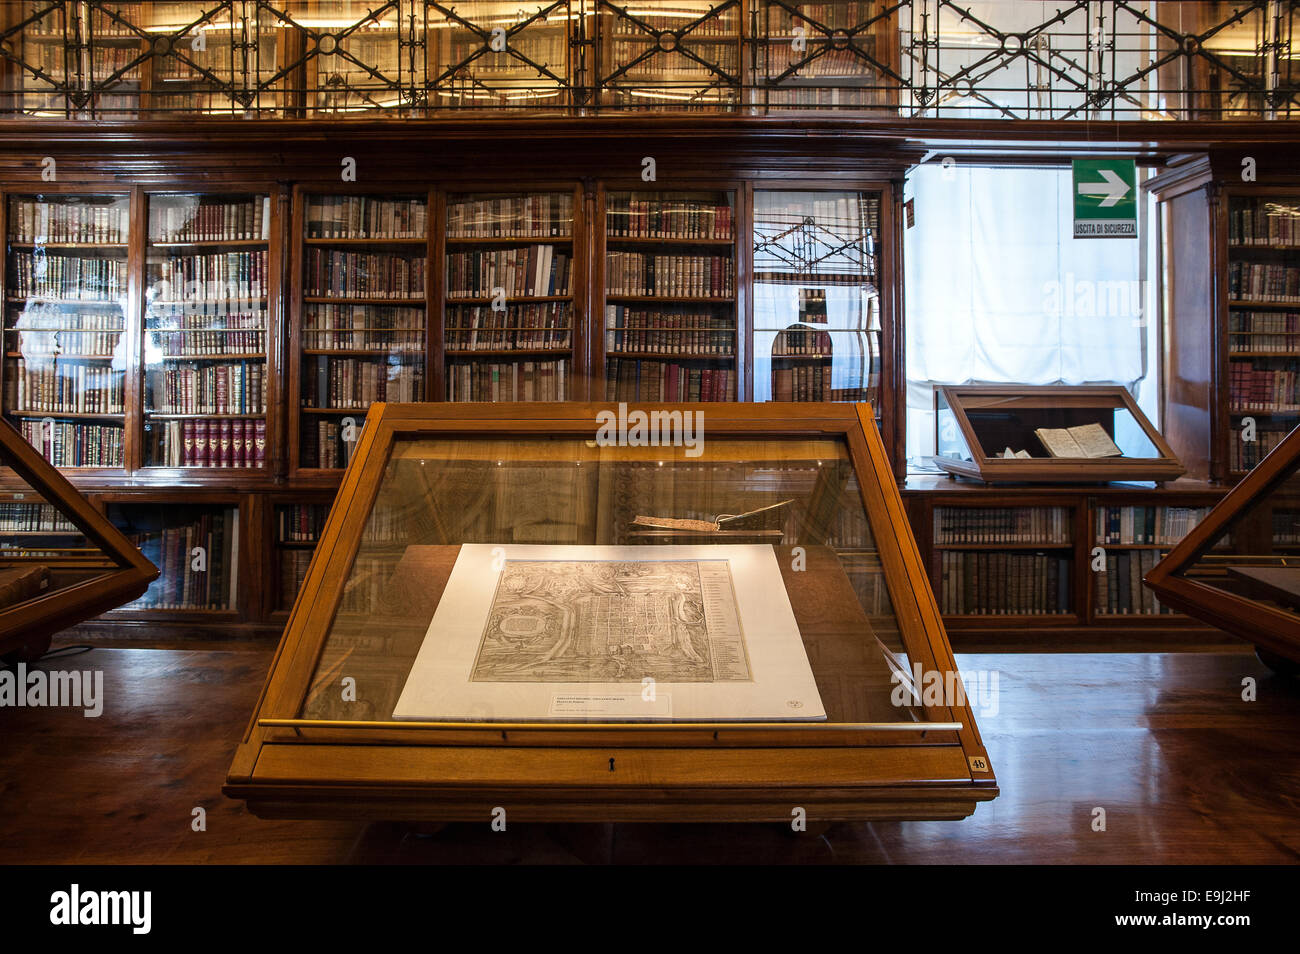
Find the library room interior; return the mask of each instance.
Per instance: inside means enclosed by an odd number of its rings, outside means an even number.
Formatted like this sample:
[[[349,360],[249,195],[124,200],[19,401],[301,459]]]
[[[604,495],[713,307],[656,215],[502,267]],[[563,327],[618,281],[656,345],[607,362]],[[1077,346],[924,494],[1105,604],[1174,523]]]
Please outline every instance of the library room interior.
[[[235,0],[221,3],[5,0],[0,1],[0,227],[5,239],[0,412],[0,861],[6,864],[705,863],[1279,864],[1300,854],[1300,126],[1300,4],[1284,0],[675,0],[624,5],[614,0]]]

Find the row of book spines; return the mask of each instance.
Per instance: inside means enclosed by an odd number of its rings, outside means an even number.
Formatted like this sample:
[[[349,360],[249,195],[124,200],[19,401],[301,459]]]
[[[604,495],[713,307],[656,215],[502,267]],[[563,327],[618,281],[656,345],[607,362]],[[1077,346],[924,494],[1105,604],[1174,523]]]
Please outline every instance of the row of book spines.
[[[326,469],[339,469],[347,466],[357,445],[365,422],[360,420],[352,424],[344,424],[340,421],[325,419],[316,422],[314,427],[308,426],[303,429],[303,446],[301,450],[302,466]]]
[[[1099,507],[1095,513],[1095,542],[1104,545],[1174,545],[1201,521],[1209,511],[1209,507],[1193,508],[1154,506],[1122,506],[1118,507]]]
[[[324,505],[310,504],[293,504],[279,507],[276,512],[277,526],[277,541],[282,542],[316,542],[323,529],[328,516],[329,507]]]
[[[670,332],[607,332],[606,347],[608,352],[647,352],[681,356],[735,357],[735,332],[724,330],[675,330]]]
[[[448,297],[490,297],[503,293],[509,297],[569,295],[571,272],[571,257],[554,246],[543,244],[518,249],[469,251],[449,254],[447,265]]]
[[[422,199],[380,199],[364,196],[309,197],[306,213],[307,238],[350,239],[421,238],[427,235],[427,202]]]
[[[45,202],[15,198],[11,205],[11,239],[18,242],[52,243],[125,244],[129,226],[129,208],[125,205],[91,205],[79,203]]]
[[[772,357],[799,356],[833,356],[834,348],[831,335],[828,331],[795,329],[782,331],[774,340],[771,353]]]
[[[219,514],[204,514],[185,527],[173,527],[134,536],[134,542],[149,556],[153,557],[161,572],[159,577],[136,605],[144,608],[167,609],[228,609],[233,606],[237,560],[234,554],[237,536],[234,526],[238,514],[232,509]],[[195,569],[194,554],[195,547],[202,547],[207,556],[205,570]]]
[[[572,346],[571,332],[567,329],[447,329],[444,345],[444,351],[458,353],[506,350],[545,350],[568,351]]]
[[[449,237],[545,237],[565,235],[573,228],[572,195],[567,193],[538,193],[529,195],[449,202],[447,208],[447,232]]]
[[[1300,393],[1296,390],[1300,380],[1295,370],[1283,370],[1260,368],[1257,363],[1248,364],[1243,361],[1236,361],[1229,364],[1229,394],[1230,412],[1255,411],[1268,412],[1294,409],[1300,406]]]
[[[192,419],[163,422],[157,456],[159,465],[176,467],[231,468],[264,467],[266,458],[266,421],[261,419],[255,420],[221,418],[223,419]]]
[[[1264,300],[1288,302],[1300,302],[1300,267],[1262,263],[1242,262],[1229,262],[1229,298],[1236,300]]]
[[[374,402],[411,402],[424,400],[424,374],[421,365],[396,366],[367,359],[318,357],[314,374],[304,373],[303,406],[316,408],[361,409]]]
[[[47,426],[44,421],[27,419],[20,422],[20,430],[24,438],[50,463],[57,467],[99,467],[114,468],[123,466],[124,427],[75,422],[56,422]]]
[[[19,352],[30,357],[40,356],[67,361],[74,360],[112,357],[121,339],[122,331],[102,332],[37,332],[22,331],[17,333],[16,343],[11,341],[11,347],[7,350]]]
[[[1172,612],[1160,603],[1153,592],[1143,585],[1142,578],[1160,561],[1161,553],[1155,550],[1125,551],[1107,554],[1105,571],[1095,574],[1095,608],[1098,613],[1113,615],[1151,615]]]
[[[278,543],[317,543],[324,528],[330,508],[326,505],[312,504],[294,504],[277,508]],[[407,537],[409,529],[404,514],[397,510],[378,507],[372,511],[362,536],[363,543],[387,543],[400,542]]]
[[[568,366],[565,360],[548,361],[518,361],[493,363],[471,362],[450,365],[447,370],[447,399],[455,401],[562,401],[567,399]]]
[[[41,256],[39,266],[33,253],[15,252],[13,263],[13,284],[11,294],[15,297],[49,297],[80,301],[116,301],[127,291],[127,267],[125,261],[104,258],[86,259],[51,254]]]
[[[628,80],[653,82],[657,80],[670,80],[675,77],[682,78],[717,78],[717,68],[734,72],[738,66],[739,52],[735,43],[720,42],[714,43],[695,43],[691,45],[691,51],[709,63],[704,63],[685,57],[654,56],[637,60],[638,56],[647,49],[643,44],[615,41],[613,55],[614,61],[629,63],[628,67],[612,80],[612,84],[625,84]]]
[[[964,543],[1023,543],[1068,544],[1073,537],[1067,508],[959,508],[937,507],[934,514],[934,543],[939,544]]]
[[[833,28],[847,28],[860,25],[883,12],[880,0],[853,0],[853,2],[823,3],[798,3],[798,16],[790,10],[779,6],[772,8],[772,14],[781,27],[803,26],[810,32],[816,29],[818,24]]]
[[[253,361],[214,365],[170,367],[156,373],[153,379],[154,397],[158,404],[153,413],[200,414],[260,414],[266,411],[265,391],[266,375],[263,363]]]
[[[684,24],[679,14],[657,13],[652,9],[638,11],[634,18],[623,16],[617,7],[606,12],[614,18],[614,36],[630,36],[653,39],[653,34],[647,32],[646,27],[656,30],[678,30]],[[740,22],[738,7],[733,10],[728,8],[720,9],[715,15],[705,16],[709,11],[702,8],[693,14],[698,17],[690,31],[690,36],[739,36]]]
[[[788,368],[774,367],[771,372],[773,401],[801,402],[830,400],[832,395],[832,369],[829,363],[819,363]]]
[[[174,204],[152,203],[149,210],[149,235],[154,242],[237,241],[268,240],[270,232],[270,196],[263,196],[239,201],[218,201],[203,199],[196,203]]]
[[[1258,429],[1255,435],[1255,440],[1248,442],[1240,440],[1239,435],[1233,435],[1229,441],[1229,466],[1231,471],[1245,471],[1253,469],[1265,456],[1277,447],[1290,431],[1282,430],[1268,430]]]
[[[76,413],[123,413],[125,404],[124,373],[100,365],[40,363],[31,367],[23,358],[8,362],[8,372],[13,383],[13,409],[20,411]]]
[[[53,505],[48,503],[30,503],[10,502],[0,504],[0,532],[76,531],[76,526]]]
[[[608,294],[621,295],[685,297],[731,297],[735,291],[732,257],[716,255],[667,255],[613,251],[606,254],[606,289]]]
[[[154,335],[153,344],[160,355],[168,357],[218,357],[229,354],[247,355],[256,354],[261,355],[265,350],[266,336],[264,331],[231,329],[212,331],[193,331],[183,335],[172,334]]]
[[[735,370],[728,368],[703,368],[650,359],[615,359],[607,361],[606,384],[606,399],[612,401],[693,401],[710,402],[734,400],[737,380]]]
[[[606,229],[611,236],[659,239],[679,238],[729,240],[733,239],[733,213],[730,204],[701,202],[681,199],[641,199],[612,196],[606,212]]]
[[[1229,213],[1229,243],[1233,245],[1300,245],[1300,205],[1282,205],[1278,199],[1237,199],[1231,203]]]
[[[1042,615],[1065,614],[1070,612],[1069,582],[1071,563],[1068,558],[1053,554],[986,552],[944,550],[938,552],[941,576],[941,612],[946,615]]]
[[[426,262],[423,257],[402,256],[387,252],[373,253],[311,248],[307,255],[306,292],[307,297],[366,297],[400,299],[422,299],[425,294]]]
[[[815,35],[808,37],[806,49],[796,51],[786,45],[776,44],[766,46],[764,62],[768,69],[782,74],[796,64],[801,64],[791,74],[780,77],[783,82],[794,78],[823,77],[871,78],[878,79],[884,85],[886,75],[855,50],[842,50],[829,48],[834,41],[824,36]],[[859,49],[872,50],[875,45],[874,37],[856,37],[854,43]]]
[[[304,582],[314,554],[313,550],[295,549],[280,553],[279,590],[277,608],[283,610],[289,610]]]

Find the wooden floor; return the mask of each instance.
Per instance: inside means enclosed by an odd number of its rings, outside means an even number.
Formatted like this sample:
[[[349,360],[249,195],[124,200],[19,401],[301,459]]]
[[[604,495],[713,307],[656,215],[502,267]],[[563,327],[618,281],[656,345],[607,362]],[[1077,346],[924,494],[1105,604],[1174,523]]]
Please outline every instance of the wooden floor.
[[[261,821],[219,793],[236,739],[246,725],[271,657],[270,647],[225,647],[199,650],[103,648],[49,665],[57,669],[103,668],[107,708],[97,720],[69,710],[0,709],[0,863],[626,862],[879,863],[883,862],[1062,863],[1295,862],[1300,859],[1300,688],[1271,676],[1250,654],[1059,654],[959,655],[961,669],[999,672],[998,713],[978,717],[1003,794],[962,822],[839,824],[822,834],[795,834],[776,826],[511,825],[503,834],[484,824],[450,826],[430,836],[389,824]],[[1247,675],[1258,680],[1258,702],[1241,701],[1241,682]],[[207,809],[207,832],[191,831],[193,808]],[[1105,809],[1106,831],[1093,831],[1094,809]]]

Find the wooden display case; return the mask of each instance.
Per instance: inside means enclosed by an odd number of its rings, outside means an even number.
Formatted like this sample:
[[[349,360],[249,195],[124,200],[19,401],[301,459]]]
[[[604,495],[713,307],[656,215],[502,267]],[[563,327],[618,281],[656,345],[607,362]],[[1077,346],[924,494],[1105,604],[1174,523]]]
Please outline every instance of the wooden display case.
[[[936,464],[947,473],[993,482],[1075,482],[1129,480],[1174,480],[1184,472],[1176,457],[1124,388],[1117,386],[1059,386],[971,385],[936,387]],[[1121,454],[1107,457],[1052,457],[1036,431],[1043,429],[1062,430],[1098,424]],[[1007,448],[1025,457],[1001,457]]]
[[[997,795],[997,785],[958,673],[869,405],[633,404],[627,412],[675,414],[677,443],[601,439],[601,404],[373,404],[358,447],[323,530],[256,712],[234,759],[224,791],[263,817],[366,817],[423,820],[489,820],[497,807],[520,821],[788,821],[797,806],[815,820],[883,818],[957,819]],[[495,721],[487,705],[468,705],[454,721],[399,721],[393,715],[429,631],[439,635],[422,651],[441,661],[444,634],[435,618],[464,545],[538,543],[570,547],[671,543],[736,543],[736,532],[778,569],[826,718],[822,721],[674,721],[668,716]],[[779,526],[661,536],[635,534],[642,514],[697,520],[776,506]],[[620,646],[618,673],[639,694],[644,650]],[[707,441],[687,442],[681,414],[705,414]],[[604,651],[584,636],[580,653],[604,665]],[[452,678],[475,687],[469,669]]]
[[[140,596],[160,572],[115,527],[8,423],[0,420],[0,654],[36,659],[45,651],[51,634]]]
[[[1300,672],[1300,476],[1300,429],[1294,430],[1215,506],[1209,514],[1143,580],[1165,603],[1256,645],[1261,660],[1277,671]]]

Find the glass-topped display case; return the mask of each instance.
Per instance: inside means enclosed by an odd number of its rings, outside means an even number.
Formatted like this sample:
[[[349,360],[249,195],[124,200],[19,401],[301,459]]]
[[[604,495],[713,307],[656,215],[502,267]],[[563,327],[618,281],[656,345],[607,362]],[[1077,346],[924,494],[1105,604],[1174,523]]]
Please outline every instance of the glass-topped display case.
[[[1145,481],[1173,480],[1185,472],[1171,449],[1124,388],[1117,385],[1081,386],[964,385],[935,387],[936,456],[933,463],[949,474],[989,481],[1069,482],[1138,480]]]
[[[1295,429],[1210,511],[1144,579],[1164,603],[1255,644],[1261,660],[1277,671],[1300,675],[1300,473],[1300,428]]]
[[[159,571],[8,422],[0,421],[0,658],[35,659],[46,651],[51,634],[140,596]]]
[[[788,820],[795,806],[818,818],[962,818],[998,792],[868,405],[619,404],[374,404],[294,606],[265,692],[224,789],[259,814],[311,817],[341,814],[433,820],[486,819],[496,805],[526,820]]]

